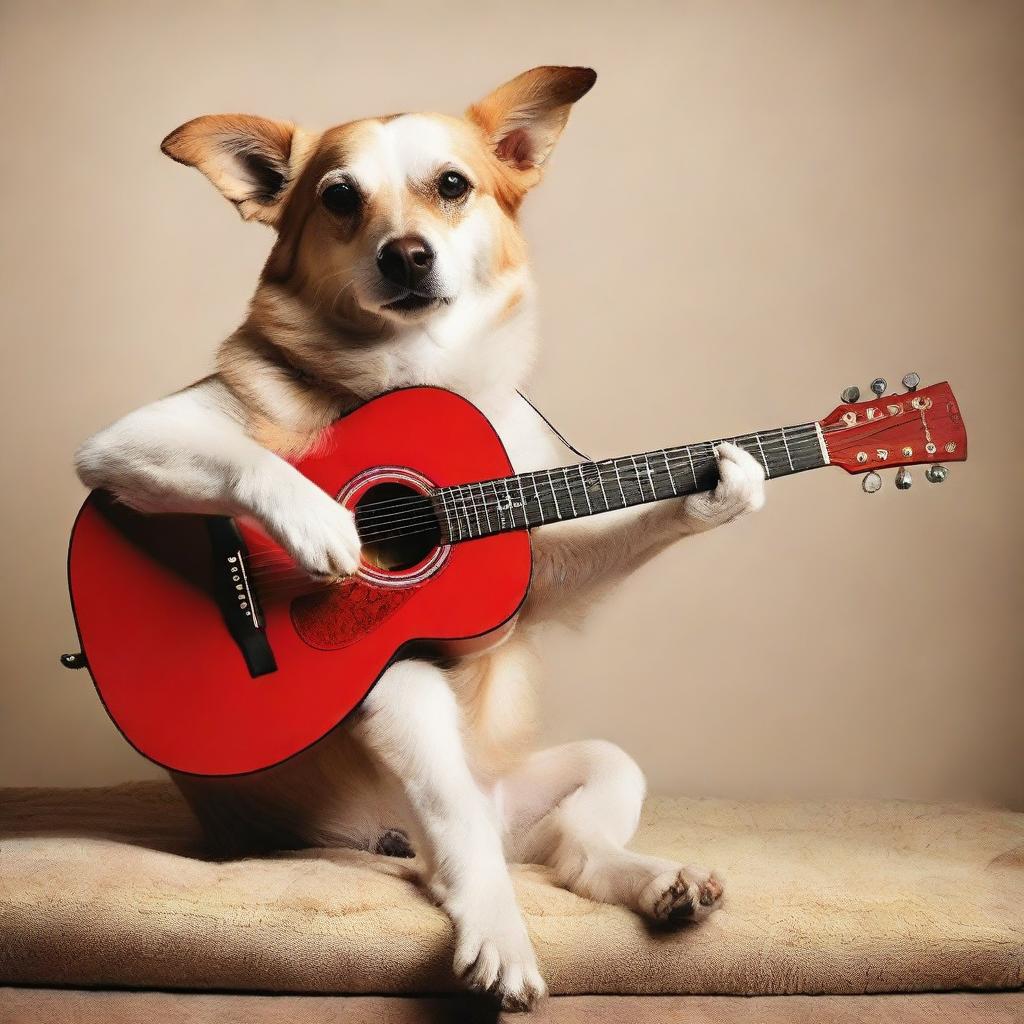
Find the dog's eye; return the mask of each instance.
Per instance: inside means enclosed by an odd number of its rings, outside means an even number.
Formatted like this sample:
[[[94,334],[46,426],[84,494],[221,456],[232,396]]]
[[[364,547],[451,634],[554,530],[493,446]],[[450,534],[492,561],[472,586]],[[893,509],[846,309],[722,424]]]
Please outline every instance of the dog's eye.
[[[463,175],[454,171],[447,171],[439,177],[437,186],[439,194],[444,198],[453,200],[462,197],[470,189],[470,183]]]
[[[357,212],[360,204],[360,194],[353,184],[347,181],[340,181],[330,185],[323,190],[321,197],[323,204],[331,213],[341,216],[349,216]]]

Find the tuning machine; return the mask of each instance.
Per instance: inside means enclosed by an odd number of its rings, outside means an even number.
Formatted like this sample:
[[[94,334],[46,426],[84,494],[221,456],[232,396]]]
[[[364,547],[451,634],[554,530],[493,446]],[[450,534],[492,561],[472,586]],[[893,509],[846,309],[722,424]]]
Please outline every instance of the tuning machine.
[[[858,402],[860,398],[860,389],[856,386],[851,386],[844,389],[841,393],[840,397],[842,402],[846,404],[853,404]]]
[[[881,398],[884,394],[887,387],[887,383],[884,379],[879,377],[873,380],[870,385],[870,389],[876,397]]]
[[[897,489],[902,490],[909,490],[913,482],[911,473],[908,467],[904,466],[897,471],[895,482]]]
[[[921,381],[920,375],[913,371],[906,374],[902,379],[902,384],[907,392],[915,392]]]
[[[930,464],[925,471],[925,478],[931,483],[942,483],[947,479],[949,471],[944,465],[938,464]]]
[[[882,486],[882,478],[877,472],[871,471],[864,475],[862,479],[862,488],[865,493],[873,494],[880,490]]]

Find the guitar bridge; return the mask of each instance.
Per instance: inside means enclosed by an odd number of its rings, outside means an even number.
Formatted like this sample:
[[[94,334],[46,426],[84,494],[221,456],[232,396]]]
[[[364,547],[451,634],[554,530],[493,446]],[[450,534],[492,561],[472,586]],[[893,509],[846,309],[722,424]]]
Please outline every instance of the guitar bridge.
[[[261,609],[246,570],[247,549],[233,521],[228,517],[210,516],[206,520],[213,561],[214,597],[230,634],[238,646],[252,677],[269,674],[277,670],[276,662],[265,631]]]

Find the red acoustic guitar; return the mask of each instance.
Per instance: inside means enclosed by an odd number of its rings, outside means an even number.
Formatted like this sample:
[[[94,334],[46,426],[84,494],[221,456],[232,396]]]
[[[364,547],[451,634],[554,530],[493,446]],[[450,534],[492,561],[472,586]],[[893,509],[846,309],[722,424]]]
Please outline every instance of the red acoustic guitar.
[[[145,756],[170,769],[209,776],[247,773],[279,763],[319,740],[353,711],[390,662],[415,645],[471,647],[492,642],[510,625],[526,596],[531,576],[530,528],[710,489],[718,481],[712,441],[538,472],[515,474],[501,442],[484,416],[471,403],[445,390],[423,387],[390,392],[335,422],[315,452],[297,463],[298,470],[353,511],[364,548],[359,574],[331,586],[317,583],[298,571],[286,553],[250,523],[214,516],[142,515],[96,491],[84,503],[70,539],[69,582],[82,653],[61,659],[70,667],[88,666],[107,711],[130,743]],[[761,462],[769,479],[830,465],[867,475],[864,489],[878,490],[877,468],[901,467],[896,486],[910,486],[908,465],[927,464],[926,477],[936,483],[947,475],[940,462],[966,459],[966,433],[953,393],[945,382],[916,391],[917,375],[907,375],[905,394],[884,396],[885,381],[873,382],[874,399],[860,403],[855,388],[843,393],[844,402],[821,421],[729,437]]]

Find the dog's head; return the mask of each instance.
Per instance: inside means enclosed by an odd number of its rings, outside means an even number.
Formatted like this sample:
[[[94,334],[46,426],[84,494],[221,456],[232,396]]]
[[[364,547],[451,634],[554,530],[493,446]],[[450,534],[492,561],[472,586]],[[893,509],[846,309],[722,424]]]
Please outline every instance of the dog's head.
[[[408,114],[355,121],[315,135],[287,123],[245,115],[210,115],[188,122],[165,138],[161,149],[173,159],[201,170],[246,218],[272,225],[280,235],[264,273],[266,280],[284,282],[326,314],[350,319],[381,318],[402,323],[427,318],[473,291],[480,292],[523,261],[524,250],[515,219],[522,197],[540,178],[542,168],[565,125],[571,106],[591,88],[597,75],[587,68],[539,67],[516,77],[470,108],[462,119],[435,114]]]

